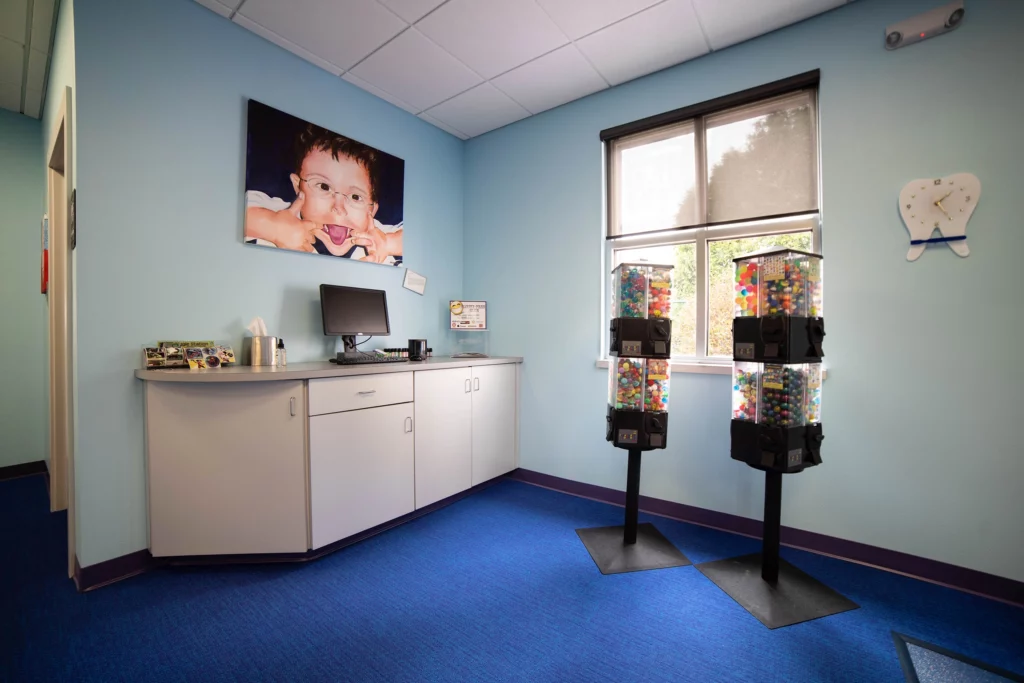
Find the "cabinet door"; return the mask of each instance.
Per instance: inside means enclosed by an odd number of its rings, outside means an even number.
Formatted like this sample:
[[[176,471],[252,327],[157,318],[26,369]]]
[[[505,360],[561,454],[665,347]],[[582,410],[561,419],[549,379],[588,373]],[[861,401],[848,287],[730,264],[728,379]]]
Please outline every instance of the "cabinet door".
[[[318,548],[414,511],[414,442],[413,403],[395,405],[312,417],[309,421],[312,546]]]
[[[472,485],[478,484],[511,471],[515,465],[516,390],[516,366],[512,364],[473,367],[472,434]]]
[[[421,508],[471,487],[472,457],[472,377],[470,368],[454,368],[441,370],[415,372],[414,392],[417,429],[415,442],[416,456],[416,507]]]
[[[146,385],[147,444],[151,552],[155,556],[303,552],[307,550],[304,387],[302,381],[282,381],[192,384],[149,381]]]

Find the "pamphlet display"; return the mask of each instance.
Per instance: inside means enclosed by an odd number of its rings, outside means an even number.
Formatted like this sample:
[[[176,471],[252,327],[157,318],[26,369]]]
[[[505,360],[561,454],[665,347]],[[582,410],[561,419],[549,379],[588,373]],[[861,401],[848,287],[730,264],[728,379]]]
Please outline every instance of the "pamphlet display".
[[[143,366],[148,369],[167,368],[212,369],[235,364],[236,360],[232,347],[224,345],[217,345],[211,340],[180,340],[176,341],[159,341],[155,347],[143,347]]]

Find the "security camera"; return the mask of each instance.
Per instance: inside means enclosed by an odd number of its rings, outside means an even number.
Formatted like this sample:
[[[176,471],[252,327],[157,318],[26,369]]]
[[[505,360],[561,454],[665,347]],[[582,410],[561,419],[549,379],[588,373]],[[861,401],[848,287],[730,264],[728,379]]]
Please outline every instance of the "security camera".
[[[893,50],[925,40],[951,31],[959,27],[965,17],[964,0],[956,0],[946,5],[886,27],[884,44],[886,49]]]

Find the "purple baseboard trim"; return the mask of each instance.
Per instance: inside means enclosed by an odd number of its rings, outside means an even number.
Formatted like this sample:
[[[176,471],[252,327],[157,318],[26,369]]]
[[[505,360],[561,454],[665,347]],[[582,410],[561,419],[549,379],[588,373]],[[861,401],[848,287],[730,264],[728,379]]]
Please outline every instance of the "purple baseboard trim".
[[[252,564],[297,563],[313,561],[349,546],[438,510],[497,483],[506,477],[500,476],[398,518],[317,549],[301,553],[249,554],[160,557],[153,557],[149,550],[141,550],[84,568],[80,566],[76,558],[74,580],[80,592],[87,592],[157,568],[173,566],[198,566]]]
[[[1024,583],[987,573],[913,555],[799,529],[783,526],[781,530],[781,541],[783,545],[858,563],[897,573],[1019,606],[1024,607]],[[645,512],[755,538],[762,537],[762,521],[645,496],[640,496],[640,509]],[[518,469],[506,476],[512,479],[566,493],[620,506],[625,504],[625,492],[617,490],[579,482],[529,470]]]
[[[48,475],[48,469],[45,461],[35,461],[0,468],[0,481],[13,479],[40,474]]]

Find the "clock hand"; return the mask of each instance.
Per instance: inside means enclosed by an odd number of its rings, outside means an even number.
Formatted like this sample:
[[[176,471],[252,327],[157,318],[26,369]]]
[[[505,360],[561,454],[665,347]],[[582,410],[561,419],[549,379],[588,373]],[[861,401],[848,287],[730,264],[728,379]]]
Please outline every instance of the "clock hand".
[[[952,189],[951,191],[947,192],[944,196],[937,200],[934,204],[937,206],[945,199],[952,194]]]
[[[941,200],[940,200],[935,203],[938,208],[946,215],[949,216],[949,214],[944,208],[941,204]]]

